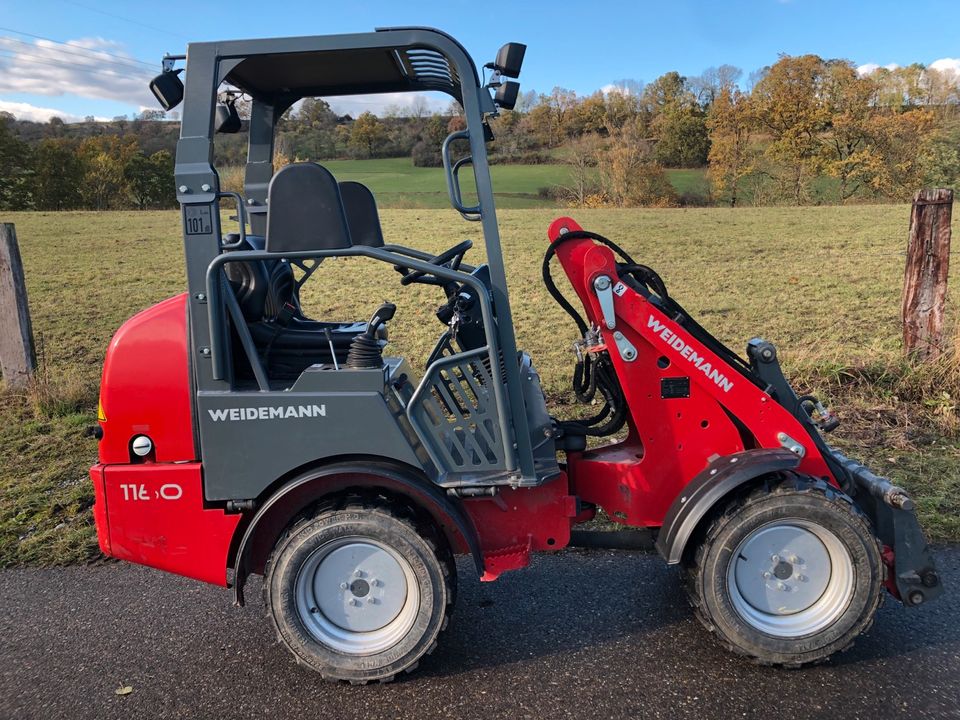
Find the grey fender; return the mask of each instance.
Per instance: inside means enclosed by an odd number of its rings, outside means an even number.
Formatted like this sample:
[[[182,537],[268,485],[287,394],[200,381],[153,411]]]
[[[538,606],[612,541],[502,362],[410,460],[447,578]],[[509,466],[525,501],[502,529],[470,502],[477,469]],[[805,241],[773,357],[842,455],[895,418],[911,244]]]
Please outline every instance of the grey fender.
[[[375,490],[405,499],[429,515],[445,537],[454,553],[468,552],[472,555],[479,575],[484,573],[484,565],[476,529],[459,499],[451,497],[414,471],[391,463],[374,460],[358,460],[337,463],[314,468],[294,477],[272,492],[246,524],[234,556],[234,586],[237,604],[244,604],[243,587],[249,574],[262,571],[269,555],[281,535],[295,516],[325,497],[349,490]]]
[[[732,491],[745,483],[766,474],[794,469],[800,464],[800,457],[788,450],[779,448],[749,450],[717,458],[689,482],[678,495],[667,512],[656,543],[657,550],[670,565],[680,563],[687,544],[700,522],[714,506]]]

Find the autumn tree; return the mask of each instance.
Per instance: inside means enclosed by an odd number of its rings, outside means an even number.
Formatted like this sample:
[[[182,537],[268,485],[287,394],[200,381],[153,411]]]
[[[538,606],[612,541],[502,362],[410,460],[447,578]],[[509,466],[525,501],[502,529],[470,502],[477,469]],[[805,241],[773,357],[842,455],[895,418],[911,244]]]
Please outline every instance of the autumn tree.
[[[829,61],[824,63],[821,83],[820,98],[829,117],[823,138],[822,154],[826,174],[838,179],[838,198],[842,203],[857,194],[868,179],[868,174],[863,172],[873,164],[875,149],[871,143],[872,132],[871,124],[877,93],[877,86],[870,77],[860,76],[851,63],[844,61]]]
[[[386,142],[388,138],[388,134],[385,125],[372,113],[368,111],[360,115],[351,126],[348,143],[350,148],[359,155],[363,157],[375,157],[380,149]]]
[[[752,116],[749,97],[731,84],[720,89],[710,106],[706,121],[710,135],[709,164],[708,173],[715,195],[728,199],[731,207],[735,207],[739,201],[741,181],[754,171],[754,154],[751,148],[751,133],[754,121]]]
[[[564,160],[569,169],[569,183],[560,187],[564,196],[578,206],[583,206],[586,202],[588,196],[594,194],[597,183],[596,176],[596,168],[601,147],[601,140],[596,134],[589,134],[580,136],[569,143]]]
[[[829,125],[829,111],[822,99],[821,94],[824,63],[817,55],[805,55],[800,57],[782,56],[756,84],[752,93],[753,112],[759,124],[772,138],[766,152],[781,168],[779,180],[786,193],[799,205],[806,199],[810,183],[818,173],[821,156],[821,134]]]

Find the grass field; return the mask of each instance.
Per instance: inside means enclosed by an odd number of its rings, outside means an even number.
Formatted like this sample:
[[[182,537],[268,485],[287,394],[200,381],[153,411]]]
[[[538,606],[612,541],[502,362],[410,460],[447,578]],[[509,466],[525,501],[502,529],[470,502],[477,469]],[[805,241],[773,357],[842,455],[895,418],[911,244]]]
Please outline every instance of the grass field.
[[[806,208],[569,211],[586,227],[616,240],[638,260],[659,269],[672,293],[723,340],[739,349],[751,335],[761,334],[779,344],[786,369],[802,386],[836,402],[846,421],[833,439],[916,493],[921,517],[932,538],[960,540],[960,438],[957,433],[956,378],[906,369],[899,357],[898,307],[909,208],[904,205]],[[94,423],[97,384],[104,351],[113,332],[131,314],[184,289],[183,255],[176,212],[115,213],[21,213],[2,218],[16,224],[25,265],[35,330],[44,359],[37,393],[0,396],[0,565],[72,562],[96,557],[91,521],[91,492],[86,472],[96,455],[96,442],[83,434]],[[551,402],[566,407],[575,328],[542,288],[540,269],[546,229],[557,210],[503,210],[500,217],[519,345],[533,354]],[[305,304],[315,317],[338,319],[366,317],[385,298],[399,303],[391,331],[390,353],[411,356],[418,366],[442,328],[432,317],[441,292],[428,286],[401,287],[392,269],[358,260],[327,260],[308,287]],[[389,209],[381,212],[387,240],[437,252],[468,236],[478,244],[468,260],[482,259],[477,225],[464,223],[451,210]],[[407,188],[406,182],[391,175],[382,187]],[[373,171],[366,179],[377,189]],[[514,170],[500,165],[494,173]]]
[[[449,207],[442,168],[416,168],[408,157],[368,160],[329,160],[322,163],[340,180],[354,180],[368,185],[376,195],[381,207],[396,208],[423,208],[444,209]],[[569,168],[564,165],[525,165],[501,164],[490,167],[498,207],[505,209],[551,208],[556,206],[555,202],[538,194],[539,189],[569,184]],[[688,170],[668,170],[668,175],[679,193],[693,193],[706,196],[709,189],[703,169]],[[462,172],[464,201],[469,204],[473,186],[471,172]]]

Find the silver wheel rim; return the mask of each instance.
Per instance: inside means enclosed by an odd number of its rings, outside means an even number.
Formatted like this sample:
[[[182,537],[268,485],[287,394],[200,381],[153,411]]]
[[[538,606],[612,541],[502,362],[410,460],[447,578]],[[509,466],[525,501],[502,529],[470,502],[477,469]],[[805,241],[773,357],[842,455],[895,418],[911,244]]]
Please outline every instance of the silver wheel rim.
[[[396,644],[409,632],[417,617],[420,603],[419,583],[409,562],[390,547],[373,539],[361,537],[344,537],[325,543],[310,555],[299,571],[295,587],[297,611],[303,624],[313,637],[326,646],[341,653],[355,655],[369,655],[382,652]]]
[[[734,608],[741,618],[754,628],[773,637],[794,638],[814,634],[831,625],[847,610],[854,591],[854,569],[851,556],[837,535],[820,525],[803,519],[789,519],[770,523],[754,530],[740,543],[733,555],[727,573],[728,592]]]

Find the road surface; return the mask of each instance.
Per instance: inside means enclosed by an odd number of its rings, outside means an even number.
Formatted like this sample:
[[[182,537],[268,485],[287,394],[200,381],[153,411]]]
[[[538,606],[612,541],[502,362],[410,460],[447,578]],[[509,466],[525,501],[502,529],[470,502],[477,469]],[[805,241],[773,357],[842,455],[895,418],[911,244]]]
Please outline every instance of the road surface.
[[[462,563],[460,602],[436,652],[415,673],[392,684],[354,687],[325,682],[301,667],[273,639],[262,611],[259,577],[251,580],[246,608],[232,608],[230,592],[143,568],[120,564],[58,569],[8,570],[0,573],[0,718],[298,718],[363,718],[578,718],[770,718],[803,719],[960,718],[960,599],[951,594],[926,607],[908,611],[890,600],[881,609],[874,627],[850,651],[821,667],[792,671],[755,667],[722,651],[691,616],[676,574],[656,556],[629,552],[581,551],[537,558],[531,567],[485,585],[471,579]],[[936,553],[948,588],[960,586],[960,547],[942,548]],[[133,687],[127,696],[114,694],[121,685]]]

